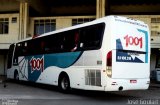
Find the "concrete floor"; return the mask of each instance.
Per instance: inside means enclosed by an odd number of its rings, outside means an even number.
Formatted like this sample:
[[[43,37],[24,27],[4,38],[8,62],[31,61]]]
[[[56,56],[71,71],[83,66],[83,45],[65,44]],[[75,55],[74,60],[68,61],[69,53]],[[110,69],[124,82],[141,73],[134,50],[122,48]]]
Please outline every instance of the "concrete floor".
[[[26,82],[16,83],[11,81],[6,83],[7,87],[5,89],[3,83],[0,84],[0,105],[6,105],[6,103],[8,103],[7,105],[11,104],[18,105],[64,105],[62,104],[69,105],[111,105],[115,104],[118,105],[138,104],[142,104],[140,102],[144,100],[150,100],[156,103],[154,105],[158,103],[160,103],[160,84],[152,84],[148,90],[127,91],[117,92],[100,92],[92,91],[76,90],[72,90],[70,94],[66,94],[59,92],[57,87],[51,86],[50,85],[34,84]]]

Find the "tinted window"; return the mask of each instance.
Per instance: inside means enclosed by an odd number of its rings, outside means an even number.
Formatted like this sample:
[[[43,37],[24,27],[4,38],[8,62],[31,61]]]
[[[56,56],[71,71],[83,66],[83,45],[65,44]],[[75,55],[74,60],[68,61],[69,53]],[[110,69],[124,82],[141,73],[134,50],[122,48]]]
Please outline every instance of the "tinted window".
[[[99,49],[101,47],[102,37],[103,39],[104,28],[105,24],[101,23],[102,24],[98,24],[96,25],[90,26],[83,28],[80,29],[80,48],[84,49],[85,50],[90,50]]]
[[[33,39],[26,42],[22,42],[17,44],[16,51],[16,56],[25,55],[34,55],[50,53],[54,53],[69,52],[78,51],[91,50],[95,50],[100,48],[101,47],[102,37],[103,39],[104,28],[105,24],[104,23],[100,23],[100,24],[93,25],[81,28],[76,29],[63,32],[55,34],[42,37]]]
[[[22,55],[26,55],[28,52],[27,53],[28,42],[20,42],[22,43],[17,43],[16,45],[15,52],[14,59],[17,59],[17,57]]]

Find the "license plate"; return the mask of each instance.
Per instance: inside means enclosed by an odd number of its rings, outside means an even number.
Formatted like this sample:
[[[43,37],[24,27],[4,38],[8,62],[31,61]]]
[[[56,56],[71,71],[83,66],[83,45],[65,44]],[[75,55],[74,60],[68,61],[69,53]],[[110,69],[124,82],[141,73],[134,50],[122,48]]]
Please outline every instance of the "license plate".
[[[137,80],[130,80],[130,83],[137,83]]]

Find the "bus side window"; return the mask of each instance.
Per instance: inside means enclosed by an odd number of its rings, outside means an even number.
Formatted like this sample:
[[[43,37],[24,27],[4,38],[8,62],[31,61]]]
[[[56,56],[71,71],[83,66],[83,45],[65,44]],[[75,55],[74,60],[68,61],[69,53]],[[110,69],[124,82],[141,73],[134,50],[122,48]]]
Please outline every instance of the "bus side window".
[[[102,24],[97,25],[96,26],[94,25],[89,27],[85,27],[84,29],[84,27],[80,29],[80,46],[81,50],[91,50],[98,49],[100,48],[103,35],[104,27],[103,29],[104,25]]]
[[[77,50],[79,46],[79,33],[77,31],[74,36],[73,48],[71,50],[72,52]]]
[[[85,50],[86,46],[86,43],[87,41],[85,37],[86,37],[85,34],[86,36],[86,31],[85,33],[84,29],[80,29],[80,50]]]
[[[28,55],[32,55],[33,53],[33,47],[32,49],[33,46],[31,41],[28,41],[28,48],[27,46]]]
[[[15,51],[13,59],[13,65],[18,65],[18,56],[21,55],[22,51],[22,48],[20,43],[18,43],[17,45],[16,43]]]

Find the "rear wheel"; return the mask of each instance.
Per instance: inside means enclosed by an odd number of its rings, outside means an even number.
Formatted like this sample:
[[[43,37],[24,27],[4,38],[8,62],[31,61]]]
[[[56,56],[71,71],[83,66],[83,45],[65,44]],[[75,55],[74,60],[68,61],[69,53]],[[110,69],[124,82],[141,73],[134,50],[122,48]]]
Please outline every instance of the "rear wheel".
[[[61,91],[65,93],[69,92],[70,88],[70,84],[69,77],[66,75],[62,75],[61,77],[60,75],[59,82],[59,87]]]
[[[19,78],[18,71],[15,71],[14,76],[14,80],[19,81]]]

